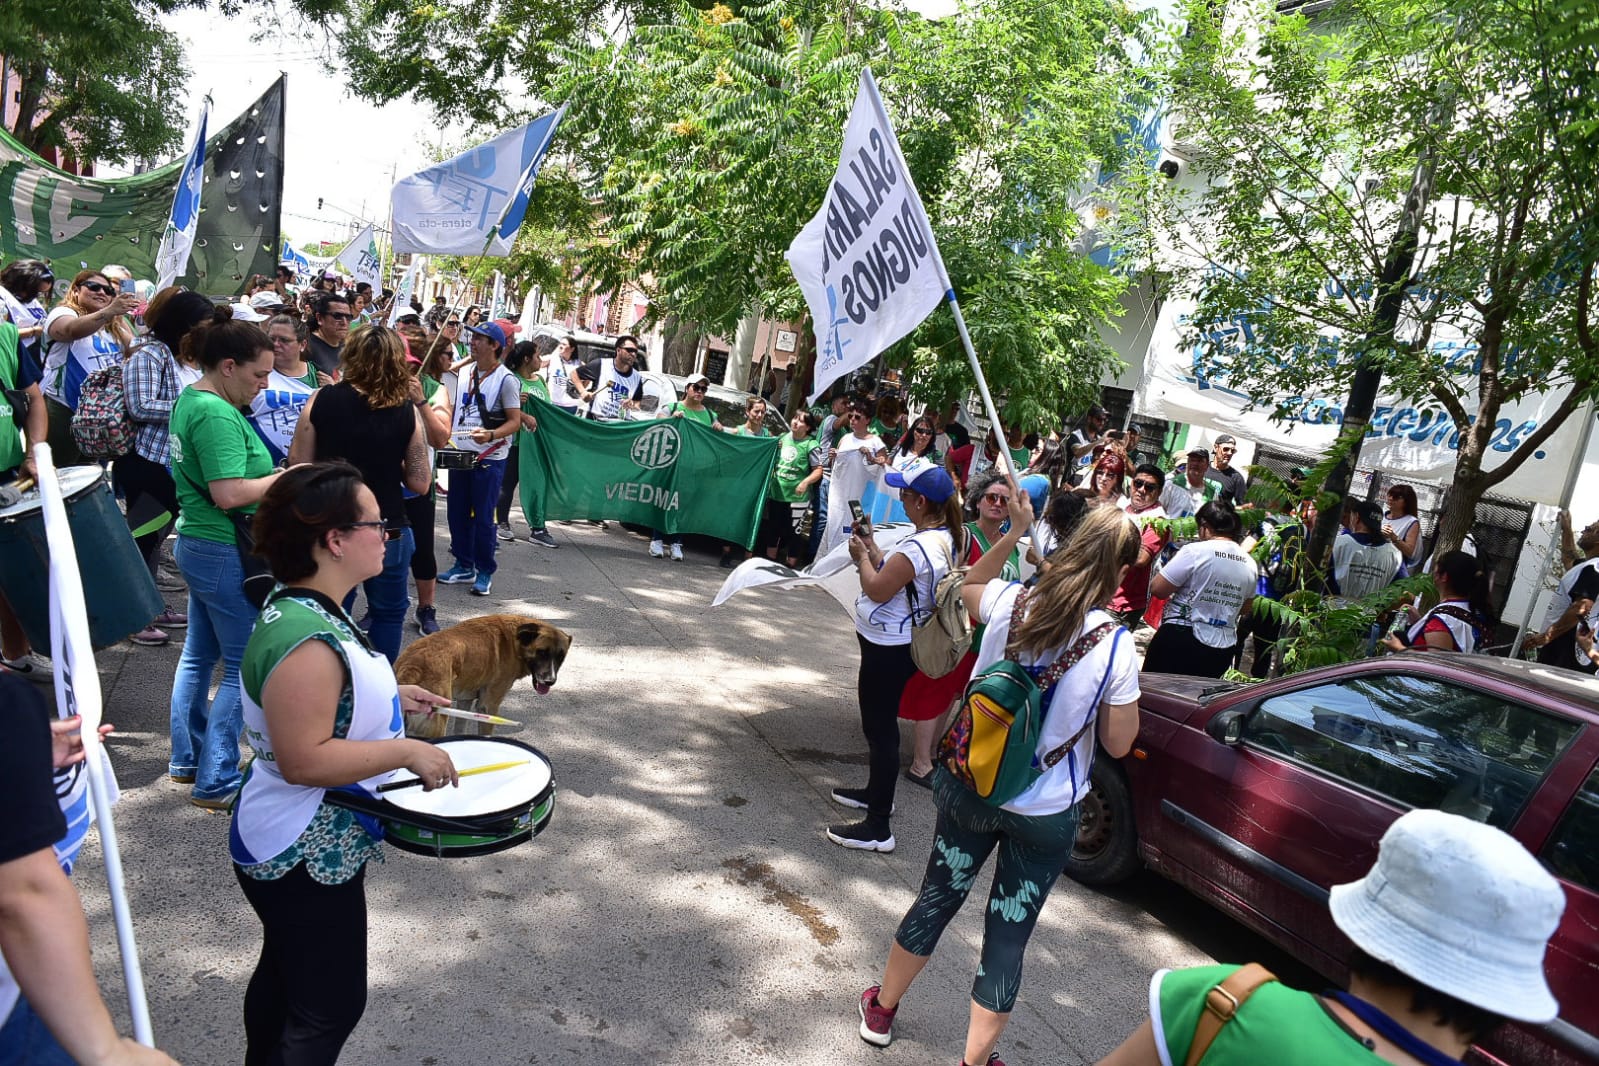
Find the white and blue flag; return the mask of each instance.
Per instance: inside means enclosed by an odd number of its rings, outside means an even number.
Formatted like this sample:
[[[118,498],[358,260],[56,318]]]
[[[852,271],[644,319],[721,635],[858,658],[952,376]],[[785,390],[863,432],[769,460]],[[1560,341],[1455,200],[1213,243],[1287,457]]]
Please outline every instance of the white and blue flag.
[[[311,265],[307,256],[293,248],[285,238],[279,262],[292,268],[298,274],[309,272]]]
[[[391,192],[394,252],[506,256],[526,212],[533,183],[565,106],[451,159],[398,180]]]
[[[186,271],[199,220],[206,153],[206,134],[210,100],[208,96],[203,103],[197,132],[175,192],[172,207],[155,261],[157,270],[156,287],[157,292],[171,285]]]

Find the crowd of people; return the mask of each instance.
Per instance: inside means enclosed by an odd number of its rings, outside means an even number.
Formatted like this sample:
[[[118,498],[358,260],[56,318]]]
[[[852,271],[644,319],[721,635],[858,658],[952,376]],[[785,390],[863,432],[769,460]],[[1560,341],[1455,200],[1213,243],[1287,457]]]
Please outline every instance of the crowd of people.
[[[0,417],[0,486],[35,474],[20,444],[48,439],[60,465],[97,461],[78,450],[73,422],[94,372],[119,365],[134,444],[109,464],[142,560],[161,589],[187,592],[132,639],[154,645],[186,631],[171,693],[169,774],[200,808],[231,811],[230,850],[241,891],[263,926],[262,951],[245,997],[246,1063],[335,1061],[366,1006],[365,871],[378,846],[357,813],[326,801],[330,790],[371,790],[406,769],[426,791],[455,784],[458,773],[443,749],[404,737],[403,716],[446,704],[449,696],[397,684],[393,670],[408,618],[421,633],[437,632],[436,584],[462,584],[489,596],[518,487],[517,440],[539,427],[522,398],[535,394],[569,416],[613,421],[643,412],[638,339],[623,335],[609,358],[580,362],[573,338],[517,341],[516,324],[442,306],[392,314],[389,295],[320,275],[301,291],[287,266],[231,304],[172,287],[154,292],[114,265],[77,273],[54,308],[55,279],[44,264],[29,260],[1,270],[0,375],[11,413]],[[755,552],[794,565],[839,549],[857,566],[858,707],[868,757],[866,783],[830,793],[860,819],[826,828],[827,839],[852,851],[893,852],[902,717],[915,723],[907,780],[929,791],[938,819],[921,887],[895,932],[879,980],[858,999],[861,1038],[886,1047],[905,997],[992,854],[995,867],[961,1063],[991,1065],[1019,990],[1027,942],[1073,844],[1094,758],[1125,756],[1137,736],[1141,669],[1217,678],[1237,661],[1252,620],[1256,671],[1280,635],[1251,616],[1255,598],[1284,596],[1316,516],[1312,504],[1245,525],[1249,489],[1230,435],[1189,451],[1173,470],[1141,460],[1136,431],[1111,429],[1101,407],[1056,434],[972,434],[957,408],[916,413],[898,397],[851,388],[794,415],[779,440]],[[1390,828],[1374,873],[1333,891],[1333,918],[1362,951],[1349,992],[1322,1006],[1287,988],[1266,993],[1260,1009],[1289,1021],[1323,1008],[1341,1023],[1316,1035],[1333,1059],[1417,1053],[1407,1039],[1454,1055],[1503,1017],[1547,1021],[1555,1007],[1536,965],[1563,906],[1557,884],[1504,833],[1436,812],[1415,812]],[[1386,636],[1387,647],[1477,651],[1490,624],[1481,565],[1466,551],[1425,558],[1413,488],[1394,485],[1386,503],[1350,500],[1332,556],[1332,592],[1356,600],[1430,564],[1440,601]],[[0,945],[21,989],[0,1033],[26,1024],[30,1041],[101,1062],[164,1063],[168,1058],[117,1039],[102,1011],[68,1022],[63,996],[83,997],[87,950],[73,918],[67,964],[53,979],[36,964],[37,914],[4,906],[15,891],[63,893],[49,848],[56,824],[44,818],[27,832],[0,833]],[[1003,804],[986,800],[956,777],[934,746],[968,681],[1009,663],[1034,683],[1044,710],[1033,777]],[[1156,1062],[1184,1052],[1197,1006],[1233,972],[1207,969],[1156,976],[1148,1021],[1107,1062]],[[976,626],[970,648],[949,674],[925,675],[910,648],[946,574],[967,567],[959,605]],[[1599,595],[1599,565],[1574,564],[1542,643],[1576,662],[1595,659],[1590,614]],[[1435,961],[1465,922],[1517,941],[1521,955],[1502,964],[1519,995]],[[63,766],[78,757],[65,726],[51,755],[31,720],[4,788],[21,810],[55,808],[39,788],[46,757]],[[725,432],[765,437],[768,400],[751,395],[738,425],[724,425],[705,404],[710,381],[699,375],[654,417],[691,419]],[[1482,890],[1517,902],[1485,913],[1440,892],[1429,866],[1476,870]],[[50,680],[0,596],[2,672]],[[868,489],[888,498],[911,532],[884,547],[859,506]],[[444,494],[451,566],[441,572],[433,549],[437,495]],[[1252,1026],[1230,1034],[1241,1060],[1276,1054]],[[648,554],[682,560],[682,537],[655,530]],[[1417,989],[1448,998],[1447,1019],[1426,1025]],[[1409,904],[1411,896],[1433,924],[1396,944]],[[524,512],[531,544],[557,547],[540,514]],[[1173,538],[1164,519],[1193,518],[1193,535]],[[1599,522],[1578,543],[1599,558]],[[240,767],[241,736],[256,757]],[[162,545],[175,532],[170,569]]]

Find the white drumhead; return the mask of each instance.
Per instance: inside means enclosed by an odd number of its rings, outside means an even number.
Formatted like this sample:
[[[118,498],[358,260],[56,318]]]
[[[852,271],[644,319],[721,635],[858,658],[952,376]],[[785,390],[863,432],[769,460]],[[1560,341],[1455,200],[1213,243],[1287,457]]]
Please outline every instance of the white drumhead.
[[[64,499],[69,501],[87,490],[95,487],[105,477],[105,472],[98,464],[63,468],[57,471]],[[18,503],[0,510],[0,521],[16,519],[40,510],[42,506],[38,488],[34,487],[23,493],[22,498]]]
[[[527,806],[551,783],[552,775],[550,765],[535,752],[517,744],[483,738],[460,737],[441,740],[438,745],[448,753],[458,771],[500,763],[527,760],[526,765],[460,778],[458,787],[448,786],[425,793],[419,786],[383,794],[386,801],[406,810],[451,817],[476,816]]]

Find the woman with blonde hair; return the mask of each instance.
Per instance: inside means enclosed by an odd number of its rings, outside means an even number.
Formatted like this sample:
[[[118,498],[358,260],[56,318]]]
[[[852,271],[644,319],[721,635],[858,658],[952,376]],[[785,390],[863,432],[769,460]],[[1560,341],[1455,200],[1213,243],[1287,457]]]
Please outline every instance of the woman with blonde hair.
[[[79,403],[82,385],[92,372],[122,363],[132,346],[133,336],[128,317],[139,303],[133,293],[122,293],[98,270],[81,270],[74,278],[65,300],[47,316],[44,330],[47,343],[41,387],[48,416],[48,440],[57,467],[87,463],[71,435],[71,421]]]
[[[369,630],[373,645],[393,663],[399,653],[403,627],[409,607],[408,576],[415,543],[404,500],[404,490],[424,495],[432,484],[422,409],[427,403],[421,383],[407,370],[404,340],[393,329],[369,324],[352,331],[341,350],[341,380],[314,393],[301,413],[289,452],[290,463],[343,459],[355,466],[378,502],[388,535],[383,572],[362,582],[372,623]],[[348,610],[354,599],[353,588],[344,606]]]
[[[1095,508],[1084,518],[1034,589],[997,578],[1033,519],[1029,498],[1010,482],[1010,528],[969,572],[962,592],[968,609],[986,625],[973,676],[1005,658],[1019,665],[1042,686],[1043,725],[1035,752],[1041,772],[1033,784],[1003,806],[992,806],[940,765],[934,772],[933,788],[938,811],[934,843],[918,896],[898,928],[880,983],[865,990],[858,1003],[862,1039],[881,1047],[892,1042],[894,1018],[910,985],[926,964],[946,926],[962,906],[989,854],[998,849],[962,1064],[1004,1066],[993,1052],[1019,991],[1024,951],[1040,912],[1077,836],[1078,804],[1089,791],[1089,775],[1098,742],[1114,758],[1129,752],[1138,730],[1138,670],[1131,638],[1103,608],[1137,557],[1141,540],[1136,528],[1112,508]]]

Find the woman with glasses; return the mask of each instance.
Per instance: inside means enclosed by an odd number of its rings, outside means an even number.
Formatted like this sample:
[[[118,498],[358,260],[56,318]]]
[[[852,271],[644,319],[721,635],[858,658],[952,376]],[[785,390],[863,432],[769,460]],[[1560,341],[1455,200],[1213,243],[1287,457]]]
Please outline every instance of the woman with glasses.
[[[575,339],[571,334],[567,334],[560,341],[543,370],[552,403],[566,413],[576,416],[581,416],[581,388],[577,378],[580,367]]]
[[[47,314],[47,304],[50,299],[55,278],[47,264],[37,258],[10,262],[0,272],[0,313],[18,329],[21,355],[30,361],[35,375],[42,373],[42,342]]]
[[[172,689],[170,778],[175,782],[192,784],[191,803],[210,810],[227,810],[239,785],[238,744],[240,730],[239,667],[258,611],[245,596],[237,523],[247,522],[264,493],[279,476],[261,439],[242,413],[269,379],[273,364],[271,342],[256,324],[234,320],[225,305],[189,332],[182,344],[202,369],[200,381],[180,392],[170,418],[172,468],[180,507],[174,558],[189,588],[188,627]],[[224,669],[214,699],[209,696],[213,673],[219,659]]]
[[[850,402],[847,418],[848,431],[840,439],[833,452],[826,527],[817,554],[821,557],[849,538],[853,521],[851,503],[860,501],[867,485],[880,481],[889,462],[888,451],[881,438],[870,431],[872,408],[871,402],[857,399]]]
[[[932,419],[924,414],[915,421],[892,448],[891,463],[897,466],[900,461],[912,458],[923,458],[941,465],[941,457],[936,447],[937,434]]]
[[[478,306],[473,305],[468,307],[463,317],[462,322],[466,328],[470,328],[479,325],[482,320],[482,312]]]
[[[265,328],[273,346],[274,366],[267,385],[252,403],[250,418],[276,464],[286,459],[302,410],[315,390],[334,381],[303,358],[307,334],[299,323],[287,315],[277,315],[267,321]]]
[[[57,467],[88,463],[71,435],[71,421],[79,403],[83,383],[92,372],[120,364],[131,347],[134,335],[128,318],[139,302],[133,293],[120,293],[101,271],[83,270],[75,277],[64,302],[48,314],[45,324],[46,341],[44,375],[41,385],[48,417],[48,440]]]
[[[933,679],[918,671],[906,687],[899,704],[899,717],[914,723],[912,758],[904,776],[921,787],[931,788],[935,742],[942,734],[943,717],[961,695],[970,679],[984,627],[974,616],[972,646],[950,673]],[[972,566],[1001,539],[1008,523],[1012,486],[999,469],[991,468],[974,477],[965,501],[967,551],[961,565]],[[1002,563],[999,577],[1006,581],[1020,581],[1020,550],[1013,547]]]
[[[1412,572],[1420,561],[1421,526],[1418,515],[1419,507],[1417,495],[1414,488],[1407,484],[1394,484],[1387,490],[1386,500],[1387,504],[1381,531],[1383,537],[1400,550],[1405,562],[1407,573]]]
[[[674,402],[658,410],[657,418],[674,418],[697,422],[716,431],[722,431],[724,427],[705,403],[710,381],[703,373],[690,378],[686,385],[683,400]],[[653,531],[648,553],[654,558],[664,558],[669,548],[671,560],[683,561],[682,538],[681,532],[669,534],[659,529]]]
[[[382,571],[362,584],[371,618],[369,634],[375,647],[393,662],[399,654],[403,628],[409,608],[409,570],[416,544],[404,503],[404,490],[426,494],[432,480],[421,408],[428,406],[421,383],[407,369],[404,343],[399,334],[383,326],[361,326],[351,333],[343,348],[341,379],[310,396],[301,414],[289,452],[291,463],[344,459],[356,468],[377,500],[391,531]],[[353,589],[344,607],[354,604]]]
[[[367,996],[365,868],[381,852],[376,840],[352,813],[324,801],[329,789],[371,791],[405,768],[427,792],[459,780],[449,756],[441,747],[403,737],[403,712],[423,712],[449,699],[396,681],[391,667],[340,606],[361,582],[369,582],[386,569],[393,529],[360,471],[344,462],[299,466],[285,473],[266,494],[254,518],[255,542],[282,587],[275,591],[248,642],[243,662],[244,713],[252,755],[235,807],[228,841],[236,879],[263,926],[262,952],[245,994],[246,1063],[333,1063],[363,1013]]]

